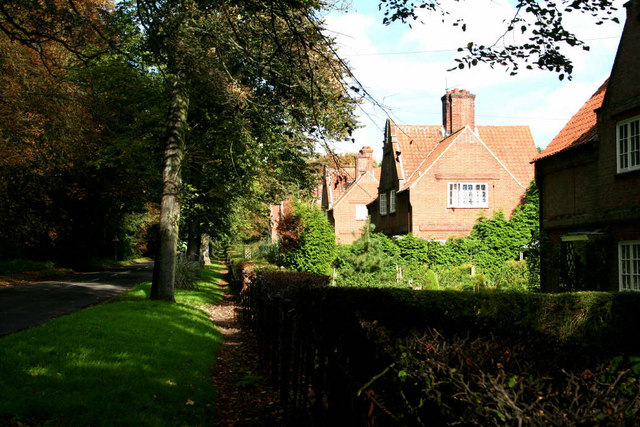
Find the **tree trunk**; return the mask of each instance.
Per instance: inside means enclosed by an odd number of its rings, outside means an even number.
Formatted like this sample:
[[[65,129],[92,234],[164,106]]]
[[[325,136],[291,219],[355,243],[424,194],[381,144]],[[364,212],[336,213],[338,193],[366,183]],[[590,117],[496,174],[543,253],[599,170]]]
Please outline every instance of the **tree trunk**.
[[[201,256],[201,260],[204,264],[205,265],[209,265],[211,264],[210,257],[210,240],[209,235],[205,234],[202,235]]]
[[[178,194],[181,186],[181,164],[183,156],[184,146],[183,136],[186,125],[189,100],[180,75],[176,75],[173,80],[170,95],[170,100],[163,166],[163,187],[161,203],[160,219],[159,246],[155,261],[153,279],[150,298],[160,300],[175,301],[174,292],[176,253],[178,237],[178,225],[180,210]]]
[[[192,219],[189,223],[188,236],[186,257],[187,261],[200,262],[200,257],[201,235],[200,227],[197,219]]]

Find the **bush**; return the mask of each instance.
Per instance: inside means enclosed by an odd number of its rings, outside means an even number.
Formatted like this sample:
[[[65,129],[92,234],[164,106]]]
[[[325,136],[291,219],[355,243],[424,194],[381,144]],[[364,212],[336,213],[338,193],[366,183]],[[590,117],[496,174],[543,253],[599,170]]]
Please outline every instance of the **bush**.
[[[436,270],[440,289],[449,290],[456,290],[475,291],[484,287],[484,275],[471,275],[472,269],[473,268],[471,264],[463,264],[459,266],[449,267],[441,267]]]
[[[174,287],[177,289],[187,289],[189,290],[197,288],[197,283],[200,278],[201,267],[199,262],[193,261],[188,261],[182,257],[176,259],[175,276],[175,283]]]
[[[33,271],[37,271],[55,268],[55,264],[51,261],[37,261],[26,259],[7,259],[3,260],[0,260],[0,274],[10,274],[20,272]]]
[[[335,264],[337,271],[336,283],[340,286],[357,287],[375,287],[396,286],[401,279],[398,275],[397,261],[391,254],[397,251],[397,247],[385,234],[366,232],[351,245],[340,245]]]
[[[525,261],[518,261],[510,260],[505,262],[502,268],[498,269],[491,279],[489,286],[495,290],[508,291],[520,291],[522,292],[530,290],[529,271]]]
[[[337,251],[333,229],[325,215],[320,208],[314,205],[301,202],[293,204],[293,212],[290,218],[286,218],[280,224],[280,233],[282,237],[282,253],[280,259],[282,265],[290,269],[328,275],[331,271],[331,266],[337,256]]]
[[[637,325],[640,321],[640,294],[609,293],[537,294],[484,292],[476,293],[413,291],[402,289],[356,289],[308,286],[279,286],[275,274],[270,285],[246,306],[273,376],[288,411],[285,416],[294,425],[307,425],[313,420],[322,425],[341,424],[413,425],[636,425],[640,406],[640,364]],[[468,276],[470,266],[455,269]]]

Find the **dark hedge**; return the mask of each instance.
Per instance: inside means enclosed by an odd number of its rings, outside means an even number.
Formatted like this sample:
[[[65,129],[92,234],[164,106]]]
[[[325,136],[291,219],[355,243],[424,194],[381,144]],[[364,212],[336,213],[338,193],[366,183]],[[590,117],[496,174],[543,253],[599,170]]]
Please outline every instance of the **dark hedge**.
[[[317,425],[340,424],[412,425],[521,423],[525,425],[566,423],[575,424],[632,425],[640,407],[640,357],[640,344],[636,331],[640,321],[640,294],[616,293],[577,293],[569,294],[471,293],[393,289],[335,288],[326,286],[328,277],[276,271],[260,273],[249,284],[244,302],[246,318],[256,331],[288,415],[288,423]]]

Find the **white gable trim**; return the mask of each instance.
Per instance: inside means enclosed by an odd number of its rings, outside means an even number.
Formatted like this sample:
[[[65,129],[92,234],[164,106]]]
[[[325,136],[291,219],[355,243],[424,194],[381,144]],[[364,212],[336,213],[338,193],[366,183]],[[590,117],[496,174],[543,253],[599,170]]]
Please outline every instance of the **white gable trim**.
[[[480,135],[476,135],[478,139],[481,143],[498,162],[507,172],[514,180],[520,187],[526,190],[527,187],[521,184],[519,181],[511,172],[506,166],[492,151],[479,136]]]
[[[489,148],[479,136],[479,135],[472,131],[468,124],[449,144],[449,145],[434,161],[419,177],[415,182],[408,187],[409,189],[416,185],[427,173],[444,155],[449,149],[452,146],[456,143],[458,139],[465,131],[469,131],[482,145],[500,165],[514,180],[521,188],[526,189],[526,187],[521,184],[511,172],[504,164]],[[423,161],[421,165],[428,159],[428,155]],[[419,166],[414,173],[414,174],[419,172]],[[405,188],[401,189],[404,190]]]
[[[410,181],[415,174],[417,174],[421,175],[420,169],[424,163],[428,160],[432,153],[438,148],[440,144],[450,137],[452,135],[449,135],[441,140],[438,144],[437,143],[422,161],[421,161],[419,165],[411,175],[407,181],[408,182]],[[453,144],[462,132],[458,131],[459,133],[450,143],[450,145]],[[434,163],[438,161],[442,154],[448,150],[448,147],[434,162]],[[409,188],[413,187],[414,183]]]
[[[332,209],[333,201],[333,195],[331,178],[331,174],[329,172],[326,177],[325,181],[327,186],[328,192],[328,206],[327,210],[331,210]]]
[[[367,171],[367,172],[360,175],[349,187],[336,202],[329,210],[331,210],[337,207],[348,195],[356,186],[359,186],[359,182],[367,175],[370,175],[373,179],[373,180],[379,184],[379,182],[375,177],[375,176],[371,171]],[[372,196],[374,201],[377,197],[377,192],[376,195]]]

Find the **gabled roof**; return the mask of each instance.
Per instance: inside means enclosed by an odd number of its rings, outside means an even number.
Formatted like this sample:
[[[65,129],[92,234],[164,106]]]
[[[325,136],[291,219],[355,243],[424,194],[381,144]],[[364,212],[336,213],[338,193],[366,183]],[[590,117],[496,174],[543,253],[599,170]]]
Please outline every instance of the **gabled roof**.
[[[416,125],[396,125],[390,118],[388,121],[390,135],[396,137],[400,154],[394,152],[394,157],[400,159],[400,170],[404,171],[404,178],[411,176],[416,169],[425,158],[443,138],[442,129],[441,125],[422,126]]]
[[[329,201],[328,199],[329,206],[335,203],[349,187],[355,179],[355,166],[344,166],[337,169],[327,169],[324,176],[325,184],[327,187]]]
[[[532,171],[530,163],[537,152],[530,130],[528,126],[477,126],[475,135],[486,147],[489,151],[506,170],[521,186],[526,188],[532,178]],[[399,191],[403,191],[415,184],[422,174],[428,170],[457,138],[465,130],[473,132],[468,126],[443,139],[440,138],[428,153],[423,156],[420,163],[415,168]],[[430,146],[431,140],[422,143],[417,145]]]
[[[412,186],[421,176],[421,175],[431,167],[457,138],[467,127],[461,129],[444,139],[440,141],[422,161],[409,177],[403,187],[398,190],[402,191]]]
[[[609,80],[607,79],[590,98],[567,123],[549,144],[533,161],[537,161],[551,156],[571,148],[579,146],[597,138],[597,115],[595,110],[601,107],[606,92],[607,86]]]
[[[530,182],[533,178],[533,172],[530,163],[537,154],[535,143],[529,126],[477,126],[477,131],[480,138],[514,178],[525,188],[529,186]]]
[[[365,192],[370,193],[371,199],[368,203],[376,199],[378,195],[378,187],[381,168],[374,168],[374,171],[368,171],[360,175],[345,191],[341,193],[340,197],[332,204],[328,210],[332,210],[342,201],[348,198],[349,193],[350,193],[356,188],[362,188]],[[369,177],[373,180],[371,183],[364,183],[365,179]]]

